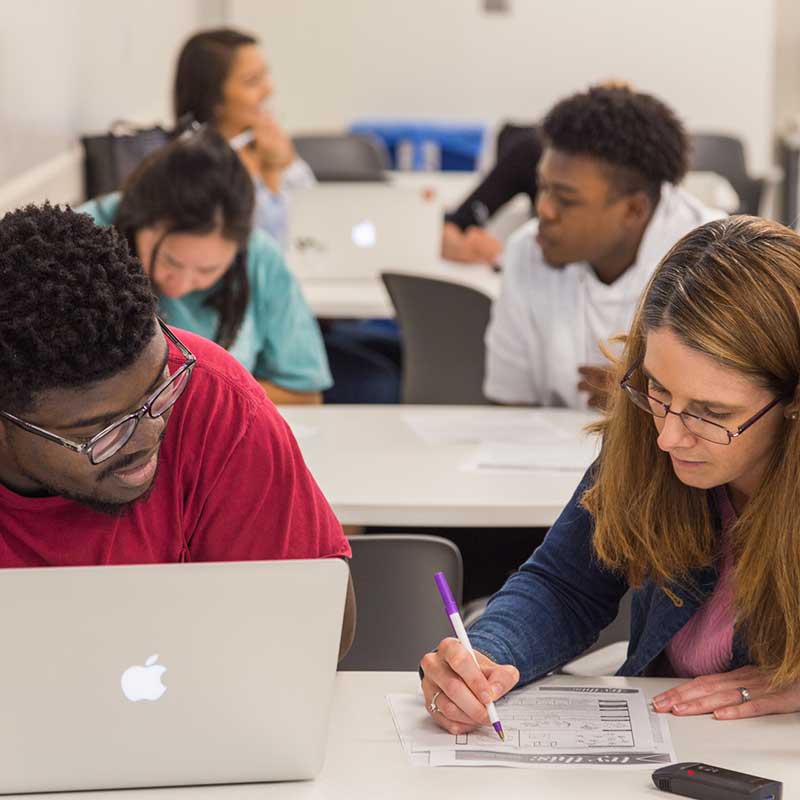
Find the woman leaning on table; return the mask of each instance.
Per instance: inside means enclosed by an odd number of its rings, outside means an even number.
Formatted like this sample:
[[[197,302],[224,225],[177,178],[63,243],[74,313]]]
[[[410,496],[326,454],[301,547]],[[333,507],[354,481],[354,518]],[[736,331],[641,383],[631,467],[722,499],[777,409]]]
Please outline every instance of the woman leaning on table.
[[[91,215],[99,226],[113,226],[124,236],[150,278],[159,301],[159,312],[173,325],[206,337],[225,348],[253,374],[273,402],[287,404],[321,403],[321,393],[331,386],[331,377],[319,328],[276,244],[265,232],[253,229],[253,188],[247,170],[222,136],[206,126],[199,126],[147,157],[128,180],[121,192],[94,199],[78,209]]]
[[[617,369],[618,381],[602,424],[603,450],[539,549],[491,600],[484,615],[469,632],[481,669],[455,639],[445,639],[421,660],[424,700],[435,722],[452,732],[464,732],[487,722],[483,703],[547,674],[583,652],[614,617],[620,599],[630,586],[634,592],[628,657],[618,674],[673,676],[688,680],[653,699],[656,710],[682,716],[711,713],[719,720],[800,711],[800,243],[800,235],[774,222],[740,216],[708,223],[685,236],[664,259],[645,292]]]

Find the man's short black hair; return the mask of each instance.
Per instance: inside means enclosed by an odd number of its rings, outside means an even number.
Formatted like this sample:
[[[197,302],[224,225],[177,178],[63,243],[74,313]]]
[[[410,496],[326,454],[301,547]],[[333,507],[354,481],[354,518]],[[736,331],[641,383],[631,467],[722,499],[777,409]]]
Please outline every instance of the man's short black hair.
[[[130,366],[155,335],[156,302],[149,281],[137,259],[131,255],[124,238],[110,228],[98,228],[89,216],[46,203],[39,207],[33,205],[8,213],[0,221],[0,409],[20,413],[34,404],[39,393],[52,388],[83,386],[109,377]]]
[[[683,125],[671,109],[654,97],[622,87],[594,87],[583,93],[576,94],[559,102],[546,116],[543,127],[546,144],[554,149],[573,155],[582,155],[594,158],[611,167],[610,176],[615,189],[621,194],[645,190],[655,205],[658,201],[662,182],[677,183],[684,177],[688,167],[688,140]]]

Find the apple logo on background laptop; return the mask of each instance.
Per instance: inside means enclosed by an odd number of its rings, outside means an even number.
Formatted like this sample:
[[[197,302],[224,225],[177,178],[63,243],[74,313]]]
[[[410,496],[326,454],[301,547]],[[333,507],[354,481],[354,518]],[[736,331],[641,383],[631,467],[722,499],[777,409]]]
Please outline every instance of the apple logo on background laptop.
[[[158,659],[158,654],[149,656],[144,666],[132,666],[125,670],[121,678],[121,688],[126,698],[134,703],[143,700],[156,701],[163,695],[167,688],[161,681],[161,678],[166,671],[166,667],[155,663]]]
[[[352,240],[355,245],[360,248],[371,248],[375,246],[377,241],[377,233],[375,225],[370,220],[365,220],[353,226],[352,231]]]

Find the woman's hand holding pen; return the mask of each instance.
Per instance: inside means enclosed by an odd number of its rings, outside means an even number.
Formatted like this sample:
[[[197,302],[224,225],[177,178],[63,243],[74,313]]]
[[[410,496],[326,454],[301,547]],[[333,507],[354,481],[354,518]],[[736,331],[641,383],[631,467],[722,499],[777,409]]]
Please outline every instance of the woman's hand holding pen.
[[[519,682],[519,671],[511,665],[498,665],[480,652],[475,652],[479,666],[465,647],[455,637],[448,637],[441,641],[436,651],[426,654],[420,662],[423,672],[422,687],[426,707],[436,723],[453,735],[463,733],[491,724],[484,704],[498,699],[508,693]]]

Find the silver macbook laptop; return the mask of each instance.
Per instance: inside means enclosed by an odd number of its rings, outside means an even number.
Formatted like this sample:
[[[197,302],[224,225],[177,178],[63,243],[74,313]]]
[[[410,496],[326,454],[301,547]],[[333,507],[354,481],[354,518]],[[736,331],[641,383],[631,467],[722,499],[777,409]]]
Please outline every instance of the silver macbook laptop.
[[[322,766],[332,698],[348,574],[346,563],[338,559],[322,560],[0,570],[0,603],[3,637],[0,665],[0,792],[6,793],[311,779]]]
[[[382,271],[426,269],[435,266],[440,259],[443,212],[439,204],[425,197],[419,189],[388,184],[343,184],[329,183],[291,192],[289,200],[289,247],[287,257],[290,268],[300,279],[351,280],[376,278]]]

